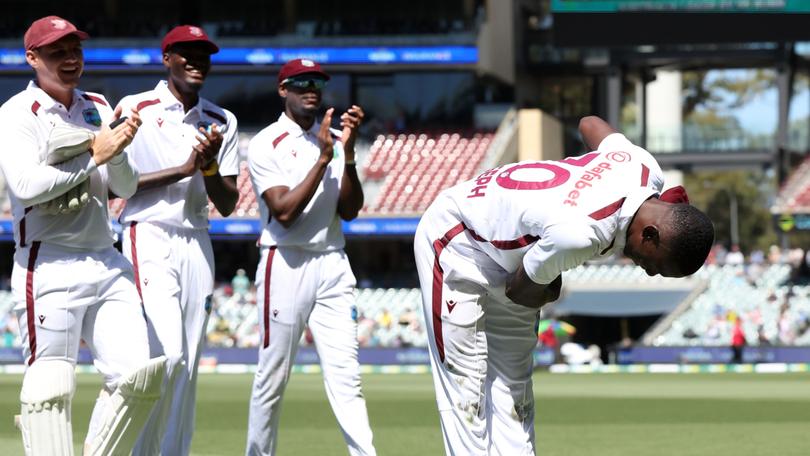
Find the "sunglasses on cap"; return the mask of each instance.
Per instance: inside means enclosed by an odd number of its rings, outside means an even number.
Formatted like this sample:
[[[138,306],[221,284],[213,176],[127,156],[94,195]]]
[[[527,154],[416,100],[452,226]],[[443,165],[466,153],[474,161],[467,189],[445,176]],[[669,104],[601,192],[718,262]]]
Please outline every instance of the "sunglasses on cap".
[[[301,89],[313,88],[319,90],[324,89],[327,85],[328,81],[322,78],[314,77],[292,77],[286,79],[282,81],[282,85],[295,87]]]

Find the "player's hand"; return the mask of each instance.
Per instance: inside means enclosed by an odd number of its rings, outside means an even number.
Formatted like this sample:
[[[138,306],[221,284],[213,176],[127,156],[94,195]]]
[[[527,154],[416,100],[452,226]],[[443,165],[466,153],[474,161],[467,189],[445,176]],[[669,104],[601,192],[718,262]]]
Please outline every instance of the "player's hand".
[[[562,276],[558,275],[555,280],[550,283],[546,286],[544,291],[540,299],[540,308],[544,305],[555,301],[559,299],[561,292],[562,280]]]
[[[203,153],[195,147],[192,150],[189,156],[185,162],[179,167],[180,172],[183,176],[188,177],[193,176],[200,168],[204,167],[207,162]]]
[[[92,143],[90,152],[96,164],[100,166],[122,152],[132,141],[138,129],[141,124],[141,120],[137,109],[133,108],[130,117],[111,130],[108,125],[102,125],[101,131],[96,135]],[[122,109],[119,105],[115,108],[113,122],[121,117]]]
[[[320,152],[319,161],[323,164],[327,164],[332,160],[334,152],[333,149],[334,145],[334,141],[331,134],[330,127],[334,108],[329,108],[326,112],[321,122],[320,128],[317,136]]]
[[[341,139],[347,160],[354,160],[354,147],[359,127],[361,125],[364,115],[362,108],[356,105],[351,105],[353,106],[340,116],[342,132]]]
[[[213,123],[209,130],[199,126],[199,130],[202,136],[197,136],[198,143],[193,148],[203,157],[203,166],[207,165],[217,158],[223,141],[223,135],[219,130],[217,124]]]

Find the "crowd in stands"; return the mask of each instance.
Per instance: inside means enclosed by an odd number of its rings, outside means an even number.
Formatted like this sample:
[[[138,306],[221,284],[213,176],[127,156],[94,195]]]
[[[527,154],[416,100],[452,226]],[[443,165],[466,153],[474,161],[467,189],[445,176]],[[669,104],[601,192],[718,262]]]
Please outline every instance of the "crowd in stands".
[[[782,250],[774,246],[766,252],[754,251],[745,256],[735,247],[728,250],[717,246],[710,257],[708,264],[697,273],[696,278],[707,281],[708,287],[652,344],[659,346],[730,346],[738,323],[747,346],[810,346],[810,275],[806,275],[810,256],[800,249]],[[425,347],[428,339],[422,322],[420,291],[413,288],[372,288],[365,278],[357,292],[357,307],[354,315],[358,322],[358,339],[361,347]],[[244,270],[238,270],[231,283],[222,283],[215,289],[213,306],[208,328],[208,345],[212,347],[256,347],[259,342],[259,327],[255,288]],[[19,329],[13,313],[8,280],[6,276],[0,282],[0,344],[5,347],[19,347]],[[634,274],[636,268],[630,265],[615,265],[627,273],[628,286],[632,286],[632,280],[649,280]],[[301,339],[301,346],[314,343],[308,333]],[[588,266],[595,270],[603,266]]]
[[[655,345],[731,346],[739,326],[742,334],[737,334],[744,344],[752,346],[779,346],[810,345],[810,253],[798,248],[784,250],[772,245],[767,251],[753,250],[746,257],[736,245],[728,250],[718,245],[711,253],[704,268],[697,273],[709,282],[709,287],[691,306],[675,319],[671,327],[655,341]]]

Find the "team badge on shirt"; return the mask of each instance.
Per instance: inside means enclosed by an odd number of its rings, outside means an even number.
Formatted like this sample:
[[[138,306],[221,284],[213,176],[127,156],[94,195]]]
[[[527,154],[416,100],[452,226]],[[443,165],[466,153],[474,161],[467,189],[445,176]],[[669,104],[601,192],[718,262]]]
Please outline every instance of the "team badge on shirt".
[[[96,126],[101,126],[102,122],[99,111],[95,108],[90,108],[82,111],[83,118],[86,123]]]

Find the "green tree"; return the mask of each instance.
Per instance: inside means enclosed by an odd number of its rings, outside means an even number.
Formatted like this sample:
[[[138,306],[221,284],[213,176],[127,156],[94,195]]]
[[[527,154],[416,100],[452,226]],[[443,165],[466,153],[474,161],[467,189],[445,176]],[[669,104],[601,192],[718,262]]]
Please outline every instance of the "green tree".
[[[734,171],[698,171],[685,176],[685,185],[689,192],[691,203],[705,211],[715,225],[715,234],[716,242],[729,246],[731,242],[731,201],[732,195],[736,197],[737,203],[739,236],[741,249],[746,253],[754,249],[766,249],[777,241],[769,206],[774,193],[774,178],[759,170],[736,170]]]

